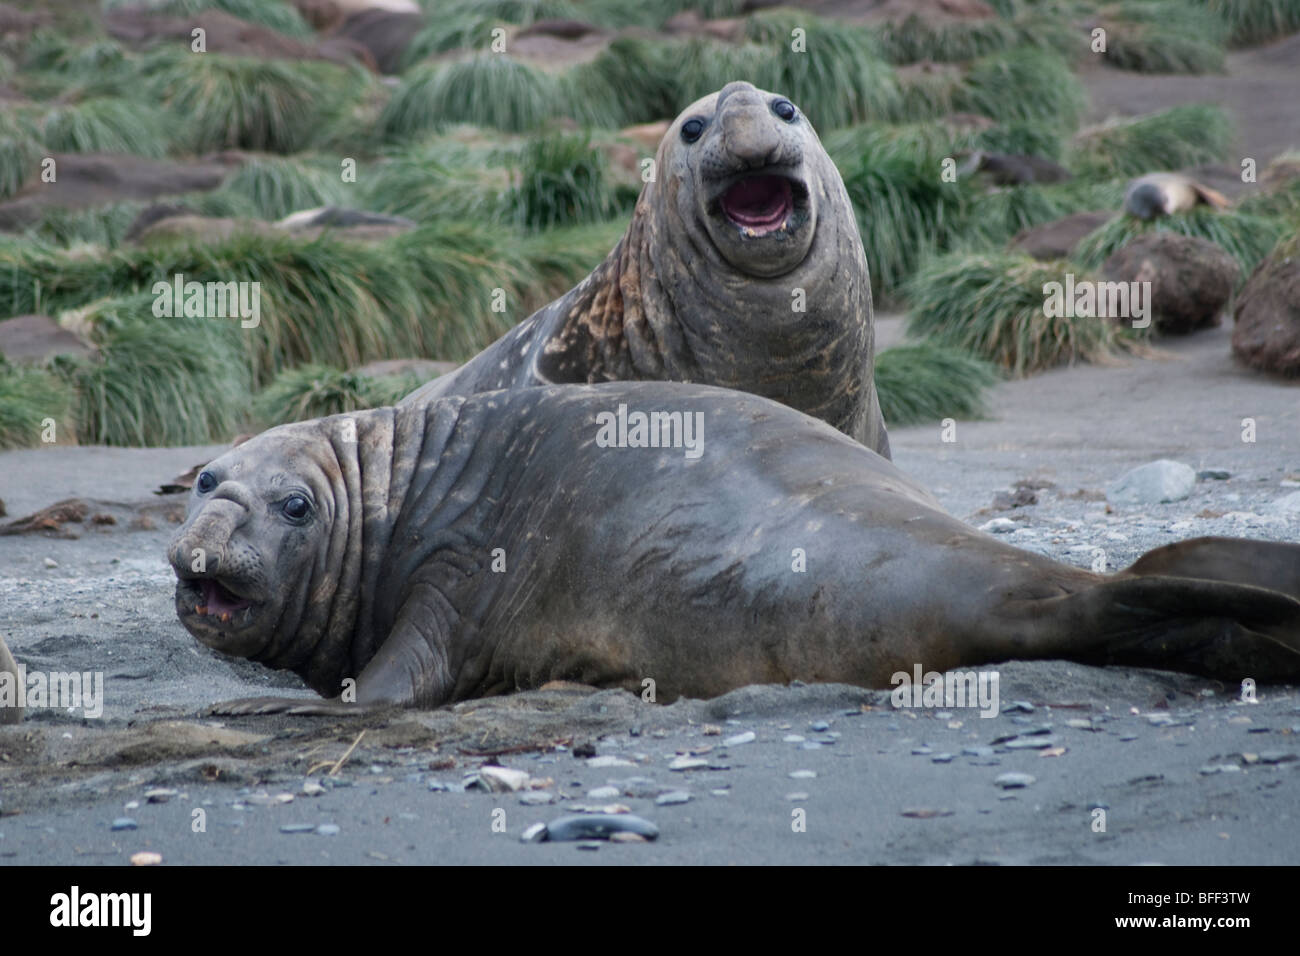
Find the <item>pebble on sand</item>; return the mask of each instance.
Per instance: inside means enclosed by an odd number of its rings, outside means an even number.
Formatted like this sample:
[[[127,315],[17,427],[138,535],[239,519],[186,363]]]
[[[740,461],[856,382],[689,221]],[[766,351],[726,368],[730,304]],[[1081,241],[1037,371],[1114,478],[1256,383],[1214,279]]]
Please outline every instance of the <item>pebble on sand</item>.
[[[1035,783],[1036,779],[1033,775],[1017,772],[1009,772],[999,775],[994,781],[996,785],[1000,786],[1004,789],[1016,789],[1026,787]]]

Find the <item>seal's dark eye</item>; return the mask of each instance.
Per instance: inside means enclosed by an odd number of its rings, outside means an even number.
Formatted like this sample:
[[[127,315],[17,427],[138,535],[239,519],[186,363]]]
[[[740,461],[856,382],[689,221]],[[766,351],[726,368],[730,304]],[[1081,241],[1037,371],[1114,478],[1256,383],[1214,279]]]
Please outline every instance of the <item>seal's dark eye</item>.
[[[771,107],[774,113],[785,122],[793,122],[797,115],[797,111],[793,104],[784,99],[778,99],[773,102]]]
[[[684,122],[680,131],[682,139],[688,143],[692,143],[698,140],[704,131],[705,123],[702,119],[696,118],[691,118]]]
[[[282,506],[282,510],[285,516],[294,521],[301,521],[309,515],[311,508],[310,504],[306,498],[300,495],[294,495],[286,499]]]
[[[215,477],[209,471],[203,471],[198,476],[196,483],[196,487],[199,493],[206,494],[214,490],[218,483]]]

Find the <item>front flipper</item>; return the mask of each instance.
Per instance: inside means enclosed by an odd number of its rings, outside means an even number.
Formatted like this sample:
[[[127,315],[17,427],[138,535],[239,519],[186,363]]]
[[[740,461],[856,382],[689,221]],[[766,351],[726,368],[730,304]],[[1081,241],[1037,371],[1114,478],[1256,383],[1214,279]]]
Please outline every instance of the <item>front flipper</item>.
[[[217,715],[287,714],[313,716],[354,716],[393,707],[417,706],[432,707],[444,703],[450,696],[452,684],[445,656],[434,650],[444,645],[437,640],[439,615],[427,602],[411,601],[404,607],[389,636],[357,678],[352,701],[345,701],[339,697],[320,700],[277,697],[244,698],[216,704],[207,713]]]

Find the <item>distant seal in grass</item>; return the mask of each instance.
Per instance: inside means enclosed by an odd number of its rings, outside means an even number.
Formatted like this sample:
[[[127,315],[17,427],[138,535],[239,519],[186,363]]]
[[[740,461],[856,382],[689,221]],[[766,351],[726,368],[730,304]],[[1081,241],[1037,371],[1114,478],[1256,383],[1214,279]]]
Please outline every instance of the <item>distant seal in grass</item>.
[[[0,693],[0,725],[17,723],[21,721],[23,716],[23,708],[16,706],[17,696],[11,699],[15,702],[11,705],[8,698],[10,694],[16,695],[21,677],[18,667],[3,638],[0,636],[0,688],[4,688]]]
[[[1124,200],[1125,211],[1141,219],[1148,220],[1177,213],[1189,211],[1198,205],[1209,205],[1214,208],[1227,208],[1231,203],[1224,195],[1184,175],[1175,173],[1152,173],[1134,179],[1128,184]]]
[[[1300,677],[1300,545],[1199,538],[1160,548],[1115,576],[1097,574],[1019,549],[958,522],[887,460],[822,423],[764,398],[705,386],[656,382],[515,389],[279,426],[220,456],[199,475],[186,520],[170,547],[180,621],[207,647],[295,672],[328,700],[254,699],[220,705],[218,712],[340,713],[360,705],[433,705],[535,687],[560,679],[641,692],[649,678],[660,700],[713,696],[753,683],[834,682],[887,688],[894,673],[982,665],[1014,658],[1053,658],[1187,670],[1234,682]],[[355,677],[355,705],[338,697]]]
[[[657,150],[655,179],[644,186],[627,232],[604,261],[575,288],[531,316],[455,373],[428,383],[403,400],[412,404],[440,397],[538,385],[633,380],[662,380],[716,385],[769,397],[813,416],[888,457],[889,447],[873,380],[874,350],[870,280],[856,219],[840,175],[805,116],[786,98],[737,81],[689,106],[671,125]]]

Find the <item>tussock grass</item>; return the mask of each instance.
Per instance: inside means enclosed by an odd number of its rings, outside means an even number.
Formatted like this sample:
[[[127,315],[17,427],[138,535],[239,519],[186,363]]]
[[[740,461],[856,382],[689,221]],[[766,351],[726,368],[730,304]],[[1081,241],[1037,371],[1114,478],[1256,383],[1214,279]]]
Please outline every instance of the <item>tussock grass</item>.
[[[503,54],[487,53],[454,62],[425,64],[409,70],[381,115],[380,124],[383,135],[390,139],[399,139],[440,128],[445,124],[472,123],[509,132],[529,131],[547,120],[565,114],[568,104],[563,83],[554,75],[543,72]]]
[[[237,322],[206,318],[157,318],[152,313],[153,295],[137,295],[102,303],[87,313],[100,354],[97,360],[79,362],[67,374],[77,393],[78,438],[82,443],[141,446],[178,445],[227,440],[240,430],[247,419],[250,387],[248,364],[241,360]]]
[[[92,153],[121,153],[160,158],[166,154],[170,138],[169,118],[154,105],[117,98],[93,98],[74,104],[55,107],[46,112],[41,122],[40,138],[47,149],[53,152]]]
[[[266,219],[278,220],[294,212],[326,205],[347,205],[352,196],[353,186],[342,181],[337,165],[331,168],[323,164],[313,165],[307,160],[276,157],[257,157],[247,162],[228,178],[218,191],[245,199],[256,215]]]
[[[27,180],[38,172],[40,158],[42,153],[38,130],[35,123],[15,113],[0,111],[0,200],[7,198],[17,192]]]
[[[1222,71],[1224,66],[1224,23],[1212,12],[1182,0],[1126,0],[1122,2],[1102,6],[1097,15],[1096,24],[1106,30],[1107,48],[1104,56],[1107,63],[1118,68],[1137,72],[1197,74]]]
[[[1232,126],[1223,108],[1210,104],[1188,104],[1137,117],[1113,120],[1081,130],[1075,136],[1070,146],[1069,166],[1076,175],[1089,178],[1104,178],[1141,175],[1152,171],[1174,169],[1220,161],[1227,157],[1231,146]]]
[[[875,356],[875,381],[886,426],[893,427],[940,421],[946,418],[977,419],[986,417],[985,390],[1000,378],[995,367],[965,351],[923,340],[884,349]]]
[[[1170,231],[1211,241],[1227,251],[1238,263],[1242,283],[1288,229],[1284,220],[1232,210],[1214,211],[1202,206],[1188,212],[1162,217],[1148,222],[1126,215],[1117,217],[1081,242],[1073,254],[1080,262],[1091,268],[1099,268],[1106,259],[1134,238],[1150,231]]]
[[[926,255],[945,246],[962,226],[971,193],[969,185],[963,181],[944,183],[939,175],[942,153],[912,149],[906,140],[894,141],[885,134],[863,128],[850,153],[846,139],[835,143],[837,162],[857,217],[876,296],[890,298]]]
[[[781,10],[754,14],[745,21],[745,37],[763,48],[773,59],[764,82],[756,83],[761,88],[785,94],[803,110],[818,129],[829,129],[871,119],[900,118],[902,97],[893,71],[882,55],[876,36],[867,28],[826,20],[800,12]],[[801,31],[802,52],[793,49],[796,29]]]
[[[584,137],[561,134],[538,137],[529,142],[509,163],[515,183],[504,199],[513,219],[527,228],[536,230],[596,222],[609,218],[618,208],[615,192],[605,174],[606,162],[604,156]]]
[[[1264,43],[1300,31],[1300,0],[1195,0],[1223,20],[1229,39],[1229,43],[1234,46],[1250,46]]]
[[[498,161],[499,151],[496,147],[462,142],[449,136],[432,139],[395,150],[372,168],[359,182],[366,207],[426,222],[442,219],[470,219],[499,221],[501,217],[500,197],[509,187],[509,173]]]
[[[617,36],[591,61],[577,65],[561,77],[569,96],[576,102],[591,104],[590,115],[603,117],[608,127],[619,127],[672,118],[691,101],[681,82],[678,44],[632,35]]]
[[[424,383],[420,376],[408,374],[375,378],[319,364],[311,364],[284,371],[253,401],[253,415],[264,427],[395,404],[403,397]]]
[[[69,414],[73,401],[73,393],[69,386],[46,369],[14,366],[0,357],[0,449],[31,447],[40,445],[44,420],[54,418],[57,430],[69,427]]]
[[[956,110],[984,115],[1003,123],[1028,122],[1055,126],[1064,129],[1075,129],[1085,108],[1086,99],[1082,86],[1061,56],[1048,50],[1029,47],[1020,47],[974,61],[954,97],[953,105]]]
[[[211,53],[200,55],[167,50],[152,55],[143,70],[149,90],[177,115],[192,118],[185,145],[196,153],[234,148],[289,153],[308,147],[329,123],[364,93],[371,80],[364,70],[323,62],[262,60]]]
[[[908,283],[907,293],[911,308],[908,333],[966,351],[996,364],[1018,377],[1065,363],[1099,359],[1114,350],[1120,333],[1110,319],[1049,317],[1045,313],[1045,283],[1064,282],[1066,273],[1075,273],[1075,281],[1094,278],[1066,262],[1041,263],[1024,256],[1002,253],[954,253],[928,261]]]
[[[956,21],[934,22],[913,14],[901,20],[883,22],[876,30],[885,56],[893,63],[908,64],[920,61],[951,62],[969,60],[1002,50],[1023,40],[1022,31],[1006,19],[997,18]]]
[[[492,39],[491,31],[496,26],[503,24],[526,26],[543,19],[586,20],[585,11],[567,0],[450,0],[429,11],[429,22],[414,37],[404,56],[404,62],[408,66],[433,55],[459,49],[487,50]]]
[[[629,199],[610,181],[607,158],[582,134],[546,133],[494,146],[442,137],[398,150],[367,175],[362,193],[368,206],[421,221],[440,219],[472,219],[532,230],[600,221],[631,209]]]
[[[239,332],[255,383],[265,382],[280,369],[310,362],[343,362],[351,366],[375,359],[402,356],[465,359],[487,345],[521,318],[518,305],[534,278],[521,260],[516,240],[490,224],[439,222],[378,243],[350,242],[328,233],[311,242],[289,236],[241,235],[210,244],[185,240],[120,248],[107,254],[95,249],[63,251],[33,242],[0,246],[0,308],[12,314],[77,307],[97,299],[151,289],[155,281],[170,281],[175,272],[197,282],[259,281],[261,326]],[[492,311],[497,288],[503,291],[505,312]]]
[[[182,16],[209,10],[220,10],[246,21],[267,27],[289,36],[303,39],[312,36],[312,30],[293,5],[285,0],[102,0],[102,5],[107,9],[126,6],[143,7],[154,13],[172,16]]]

